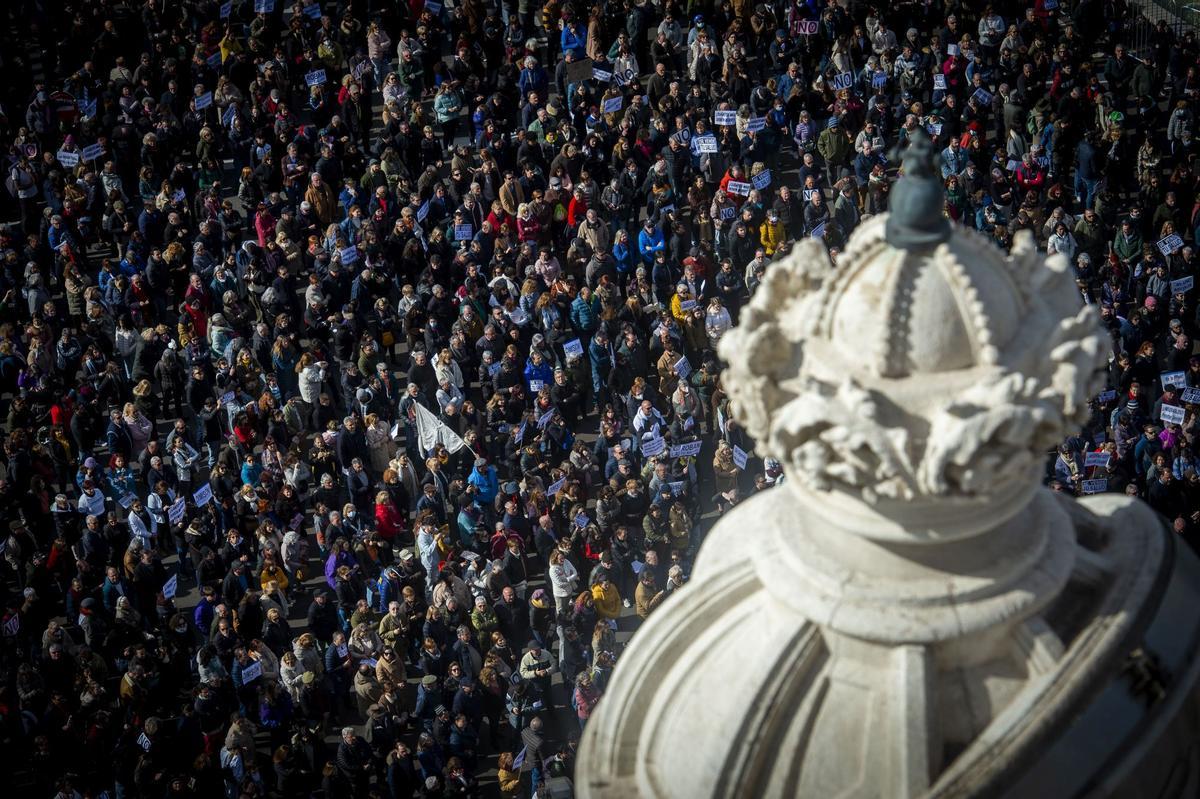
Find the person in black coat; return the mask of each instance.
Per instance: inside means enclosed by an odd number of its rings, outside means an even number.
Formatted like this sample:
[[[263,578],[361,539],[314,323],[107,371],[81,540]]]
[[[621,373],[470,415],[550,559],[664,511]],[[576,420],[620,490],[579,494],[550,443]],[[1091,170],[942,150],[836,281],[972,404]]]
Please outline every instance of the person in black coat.
[[[321,590],[314,595],[314,599],[308,610],[306,620],[308,628],[319,641],[326,642],[332,639],[333,633],[340,627],[335,606],[329,601],[327,591]]]

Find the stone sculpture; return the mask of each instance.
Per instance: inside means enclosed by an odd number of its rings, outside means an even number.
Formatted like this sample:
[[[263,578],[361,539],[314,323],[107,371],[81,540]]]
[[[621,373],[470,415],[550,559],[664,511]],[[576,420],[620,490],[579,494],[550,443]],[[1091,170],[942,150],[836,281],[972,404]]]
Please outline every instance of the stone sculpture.
[[[1083,420],[1110,348],[1093,309],[1081,306],[1069,264],[1059,255],[1044,259],[1024,235],[1007,257],[982,236],[944,221],[931,148],[918,141],[904,157],[905,174],[893,194],[894,215],[869,219],[854,233],[835,271],[820,243],[806,239],[769,272],[721,349],[735,415],[758,441],[757,454],[782,462],[788,482],[737,506],[710,531],[687,586],[651,616],[622,657],[581,744],[578,777],[582,797],[902,797],[1090,795],[1098,783],[1124,795],[1160,795],[1180,773],[1197,775],[1195,661],[1167,635],[1200,641],[1190,617],[1182,633],[1169,608],[1199,598],[1200,570],[1190,553],[1176,552],[1161,520],[1141,501],[1111,494],[1075,500],[1041,486],[1045,453]],[[1166,698],[1117,724],[1097,709],[1130,693],[1119,677],[1135,652],[1141,652],[1144,680],[1178,703],[1169,713]],[[1055,753],[1082,740],[1095,760],[1082,770],[1056,767]],[[1138,726],[1153,716],[1173,741],[1138,753]],[[1083,720],[1098,712],[1110,726],[1100,746]],[[1174,694],[1154,677],[1163,672],[1177,675]]]

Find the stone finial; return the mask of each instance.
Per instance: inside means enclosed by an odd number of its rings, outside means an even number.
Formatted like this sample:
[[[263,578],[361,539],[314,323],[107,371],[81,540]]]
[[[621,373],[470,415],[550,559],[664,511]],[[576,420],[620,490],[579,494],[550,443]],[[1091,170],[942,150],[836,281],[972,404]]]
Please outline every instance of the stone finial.
[[[886,236],[888,243],[895,247],[907,249],[932,247],[949,239],[951,230],[949,221],[944,214],[944,191],[937,163],[938,154],[923,128],[918,127],[910,134],[908,146],[902,156],[903,174],[892,189],[889,204],[892,210],[887,221]]]

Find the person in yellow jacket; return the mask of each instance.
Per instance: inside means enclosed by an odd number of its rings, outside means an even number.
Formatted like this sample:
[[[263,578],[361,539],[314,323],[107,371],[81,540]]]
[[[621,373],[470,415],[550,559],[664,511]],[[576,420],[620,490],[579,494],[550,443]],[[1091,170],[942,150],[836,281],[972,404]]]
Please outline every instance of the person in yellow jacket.
[[[692,315],[692,309],[695,307],[696,299],[690,292],[686,283],[679,283],[670,301],[670,309],[672,317],[681,323],[685,322],[688,317]],[[692,303],[685,308],[684,303]]]
[[[784,225],[780,222],[778,213],[773,210],[768,212],[767,217],[760,227],[760,241],[767,256],[773,256],[784,244],[786,240],[786,233]]]
[[[595,609],[598,617],[602,619],[615,619],[619,617],[622,609],[622,601],[615,584],[606,578],[593,585],[591,590]]]
[[[286,592],[289,582],[288,577],[284,569],[271,558],[267,558],[260,574],[260,583],[264,592],[268,592],[268,587],[272,581],[275,581],[280,591]]]

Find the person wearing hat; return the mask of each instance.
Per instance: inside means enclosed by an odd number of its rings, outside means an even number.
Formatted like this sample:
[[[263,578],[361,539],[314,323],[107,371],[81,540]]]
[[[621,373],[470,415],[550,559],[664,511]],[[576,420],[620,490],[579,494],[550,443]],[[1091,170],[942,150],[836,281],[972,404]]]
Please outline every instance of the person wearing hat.
[[[496,468],[488,463],[486,458],[480,457],[475,460],[473,469],[467,480],[468,485],[475,489],[475,504],[482,508],[486,514],[492,506],[499,491],[499,480]]]
[[[774,255],[782,249],[787,237],[784,226],[781,222],[779,212],[771,208],[767,213],[766,219],[759,227],[759,239],[764,249],[765,254],[769,257]]]
[[[541,646],[536,639],[531,639],[527,645],[527,650],[521,659],[518,671],[522,679],[532,684],[537,690],[547,708],[552,708],[551,693],[550,689],[552,676],[558,669],[549,652]]]
[[[837,115],[833,115],[829,119],[823,132],[819,135],[817,143],[817,150],[824,162],[827,183],[831,186],[837,184],[842,168],[848,168],[854,155],[853,140],[848,131],[843,128]]]

